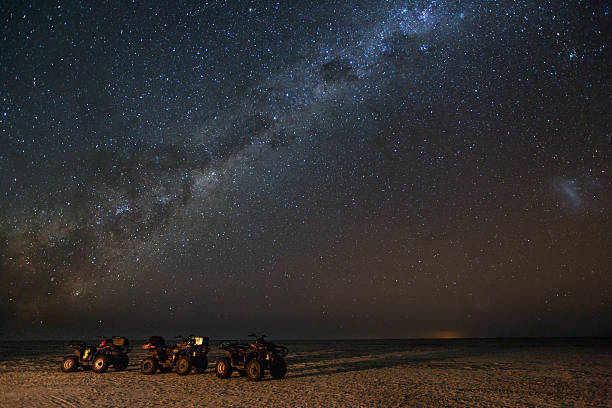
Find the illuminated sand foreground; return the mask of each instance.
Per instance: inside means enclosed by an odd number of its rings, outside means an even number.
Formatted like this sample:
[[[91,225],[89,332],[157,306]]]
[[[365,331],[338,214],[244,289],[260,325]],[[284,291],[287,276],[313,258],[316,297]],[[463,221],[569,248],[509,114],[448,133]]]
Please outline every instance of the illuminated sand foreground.
[[[115,372],[112,368],[102,376],[90,372],[62,373],[59,368],[63,349],[57,345],[46,345],[47,351],[41,349],[40,343],[30,347],[41,354],[25,356],[23,351],[10,351],[19,343],[0,343],[0,407],[33,406],[75,406],[120,407],[124,406],[215,407],[327,407],[534,406],[612,406],[612,351],[610,340],[423,340],[401,341],[284,342],[290,349],[287,378],[274,381],[267,372],[262,382],[254,383],[235,375],[224,381],[215,377],[213,363],[219,354],[215,347],[209,355],[211,363],[204,374],[181,377],[174,373],[145,376],[139,372],[139,362],[146,355],[137,346],[132,353],[130,365],[125,372]]]

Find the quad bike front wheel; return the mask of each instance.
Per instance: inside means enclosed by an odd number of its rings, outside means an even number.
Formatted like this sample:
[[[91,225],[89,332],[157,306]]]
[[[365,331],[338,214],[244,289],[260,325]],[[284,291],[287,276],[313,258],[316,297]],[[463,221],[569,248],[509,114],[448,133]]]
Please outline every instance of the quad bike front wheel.
[[[77,369],[78,365],[78,361],[77,357],[73,356],[69,356],[71,357],[66,357],[63,362],[61,368],[63,372],[73,372]]]
[[[273,362],[275,363],[270,363],[269,370],[272,377],[276,379],[280,379],[284,377],[287,371],[287,366],[285,360],[282,358],[278,358]]]
[[[190,359],[185,356],[181,356],[177,358],[176,367],[176,372],[180,375],[186,375],[190,373],[192,366]]]
[[[106,372],[109,366],[109,362],[107,356],[103,354],[95,357],[92,363],[93,369],[93,371],[100,374]]]
[[[125,354],[118,354],[115,359],[113,365],[116,371],[122,371],[126,369],[129,364],[129,359],[127,355]]]
[[[247,362],[246,369],[246,373],[248,378],[253,381],[258,381],[262,379],[263,375],[263,366],[261,362],[257,358],[253,358]]]
[[[232,371],[231,362],[229,358],[225,357],[221,357],[217,360],[216,367],[216,376],[220,378],[229,378],[231,375]]]
[[[156,370],[157,372],[158,366],[157,362],[153,357],[150,357],[143,359],[141,363],[141,372],[146,375],[150,375],[155,374]]]

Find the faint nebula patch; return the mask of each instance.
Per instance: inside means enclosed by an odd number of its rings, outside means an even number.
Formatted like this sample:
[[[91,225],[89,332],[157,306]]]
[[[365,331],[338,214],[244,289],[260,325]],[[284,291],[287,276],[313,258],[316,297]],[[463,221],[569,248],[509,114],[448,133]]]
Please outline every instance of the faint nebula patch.
[[[588,210],[593,201],[596,201],[599,196],[600,183],[596,178],[590,177],[571,178],[559,177],[554,177],[551,182],[551,187],[557,201],[557,205],[562,209],[571,213],[577,213]]]

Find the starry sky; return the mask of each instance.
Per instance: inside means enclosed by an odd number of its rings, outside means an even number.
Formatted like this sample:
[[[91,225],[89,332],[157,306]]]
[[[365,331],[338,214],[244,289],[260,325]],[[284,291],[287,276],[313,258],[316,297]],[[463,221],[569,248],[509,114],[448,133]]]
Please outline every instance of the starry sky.
[[[568,336],[612,335],[612,234],[610,20],[607,2],[563,1],[310,1],[52,1],[2,2],[0,50],[0,335],[10,337],[121,334],[140,336],[193,332],[220,337],[242,336],[253,330],[284,338],[347,337]]]

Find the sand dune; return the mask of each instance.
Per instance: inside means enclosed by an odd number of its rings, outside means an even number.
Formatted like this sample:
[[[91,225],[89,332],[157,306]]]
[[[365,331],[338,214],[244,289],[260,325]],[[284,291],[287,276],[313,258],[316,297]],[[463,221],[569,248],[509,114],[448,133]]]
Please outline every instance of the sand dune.
[[[609,341],[575,340],[522,341],[512,340],[414,341],[369,341],[285,342],[290,348],[287,378],[275,381],[267,374],[261,382],[255,383],[234,375],[225,381],[215,377],[214,362],[220,354],[213,346],[208,371],[183,377],[173,373],[144,376],[139,371],[139,362],[147,354],[135,346],[130,356],[130,366],[123,372],[110,371],[100,375],[90,372],[61,373],[60,368],[61,356],[67,353],[56,343],[36,343],[29,352],[17,352],[15,343],[0,343],[0,407],[41,406],[79,407],[84,406],[109,407],[151,407],[155,406],[184,407],[338,407],[537,406],[545,407],[568,406],[612,406],[612,349]]]

